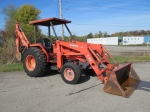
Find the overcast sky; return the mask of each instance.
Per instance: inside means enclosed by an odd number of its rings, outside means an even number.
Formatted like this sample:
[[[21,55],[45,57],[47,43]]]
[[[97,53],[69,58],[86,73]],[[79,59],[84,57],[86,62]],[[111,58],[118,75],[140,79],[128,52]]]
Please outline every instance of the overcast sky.
[[[68,25],[73,34],[80,35],[80,36],[85,35],[86,35],[91,32],[92,33],[96,33],[100,31],[104,32],[108,32],[108,34],[111,34],[117,32],[121,32],[133,30],[150,30],[150,0],[62,0],[63,19],[64,18],[72,21],[72,23]],[[59,6],[58,1],[60,0],[36,0],[36,2],[33,0],[18,0],[20,1],[12,0],[0,0],[0,10],[1,12],[4,7],[6,7],[10,4],[19,7],[25,4],[29,4],[33,5],[40,10],[41,10],[41,14],[39,15],[41,18],[58,17],[59,19]],[[0,14],[0,29],[4,29],[4,15]],[[61,34],[61,30],[59,26],[56,29],[57,33]],[[42,27],[44,34],[48,31],[43,28]],[[67,35],[66,32],[65,30],[65,34]]]

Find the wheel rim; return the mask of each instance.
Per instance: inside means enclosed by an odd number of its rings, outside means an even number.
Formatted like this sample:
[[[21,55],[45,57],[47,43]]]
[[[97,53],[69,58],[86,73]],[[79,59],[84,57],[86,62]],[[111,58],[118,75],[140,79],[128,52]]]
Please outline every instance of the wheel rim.
[[[34,57],[32,55],[28,55],[26,58],[26,63],[25,61],[26,65],[26,66],[29,71],[33,71],[34,70],[36,66],[36,62]]]
[[[70,68],[66,68],[64,71],[64,76],[66,80],[71,81],[73,80],[75,76],[74,71]]]

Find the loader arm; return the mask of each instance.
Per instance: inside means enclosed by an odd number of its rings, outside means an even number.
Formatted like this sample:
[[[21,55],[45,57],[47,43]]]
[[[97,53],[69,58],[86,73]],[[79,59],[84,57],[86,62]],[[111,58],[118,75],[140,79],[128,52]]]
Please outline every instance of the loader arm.
[[[60,50],[62,53],[62,55],[70,57],[75,59],[78,60],[78,59],[84,63],[86,62],[82,61],[83,55],[85,60],[86,59],[91,67],[95,72],[99,79],[105,83],[106,83],[108,78],[107,76],[108,75],[109,75],[112,70],[117,66],[117,64],[111,65],[107,57],[105,51],[106,53],[106,51],[104,48],[103,50],[103,45],[99,44],[98,45],[85,43],[86,42],[80,42],[74,41],[70,42],[58,41],[57,44],[58,45],[60,46]],[[104,65],[103,68],[100,68],[100,65]],[[109,56],[109,52],[107,51],[107,55]],[[111,56],[110,56],[111,58],[113,57]],[[81,60],[80,58],[81,56]],[[60,64],[59,66],[61,66]],[[107,75],[105,75],[106,73]]]
[[[79,58],[81,57],[84,61],[84,59],[88,61],[89,64],[94,71],[98,77],[104,84],[104,90],[105,92],[113,94],[118,95],[125,97],[129,97],[133,92],[139,83],[140,79],[132,67],[131,63],[126,64],[121,67],[113,60],[113,58],[109,52],[107,50],[102,44],[91,44],[84,42],[73,41],[71,42],[58,41],[58,45],[60,49],[61,55],[67,56],[69,56],[65,58],[71,59],[78,60],[78,59],[84,63],[86,63]],[[113,63],[112,65],[109,61],[108,57],[114,61],[114,65]],[[63,63],[64,62],[60,63],[63,64]],[[58,65],[61,66],[63,65]],[[57,51],[57,48],[56,49]],[[61,61],[61,58],[60,59]],[[100,67],[101,66],[103,67]]]

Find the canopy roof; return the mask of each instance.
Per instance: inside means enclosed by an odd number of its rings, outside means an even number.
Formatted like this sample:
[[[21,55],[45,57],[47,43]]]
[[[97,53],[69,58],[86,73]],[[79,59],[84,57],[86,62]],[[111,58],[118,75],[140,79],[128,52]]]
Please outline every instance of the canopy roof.
[[[54,25],[58,25],[62,24],[71,23],[71,21],[63,19],[55,18],[45,18],[47,19],[43,19],[31,21],[30,20],[29,24],[36,25],[47,26],[51,26],[50,22],[54,23],[52,24]]]

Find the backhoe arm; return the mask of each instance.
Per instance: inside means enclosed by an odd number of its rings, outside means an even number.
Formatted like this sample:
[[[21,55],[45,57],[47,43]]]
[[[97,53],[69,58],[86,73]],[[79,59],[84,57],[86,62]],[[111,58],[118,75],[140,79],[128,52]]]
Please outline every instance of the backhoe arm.
[[[20,44],[20,40],[22,43],[22,45],[28,47],[29,43],[29,42],[26,37],[23,31],[22,31],[19,23],[16,23],[15,36],[16,34],[16,52],[19,52]]]
[[[20,45],[20,40],[22,44],[22,45],[27,48],[28,48],[29,42],[26,37],[23,31],[22,31],[20,26],[19,23],[16,23],[15,33],[16,39],[16,58],[20,61],[21,60],[21,56]]]

